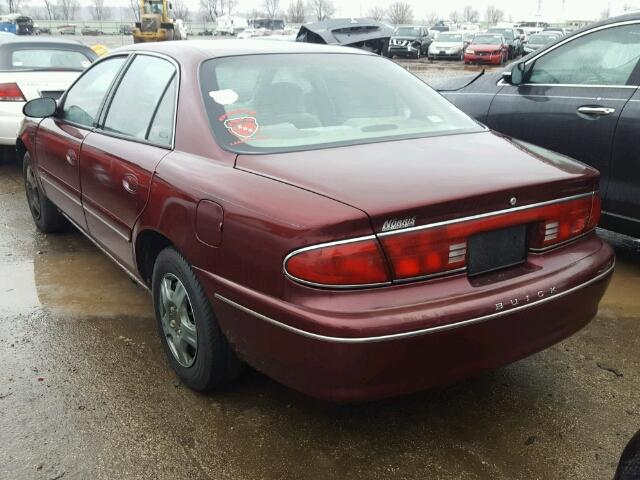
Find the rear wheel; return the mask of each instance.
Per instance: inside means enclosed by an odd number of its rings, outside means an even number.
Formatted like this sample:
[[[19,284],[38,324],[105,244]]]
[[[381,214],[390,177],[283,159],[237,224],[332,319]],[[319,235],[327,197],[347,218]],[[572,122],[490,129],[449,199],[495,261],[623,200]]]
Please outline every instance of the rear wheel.
[[[28,152],[24,154],[23,165],[23,175],[27,200],[32,217],[37,228],[44,233],[52,233],[64,230],[68,226],[68,222],[51,201],[46,196],[39,184]]]
[[[237,357],[220,329],[212,308],[202,286],[185,258],[173,248],[167,248],[159,254],[154,267],[152,282],[152,292],[158,330],[165,352],[171,365],[183,383],[193,390],[200,391],[209,391],[223,385],[239,375],[242,370],[242,364]]]

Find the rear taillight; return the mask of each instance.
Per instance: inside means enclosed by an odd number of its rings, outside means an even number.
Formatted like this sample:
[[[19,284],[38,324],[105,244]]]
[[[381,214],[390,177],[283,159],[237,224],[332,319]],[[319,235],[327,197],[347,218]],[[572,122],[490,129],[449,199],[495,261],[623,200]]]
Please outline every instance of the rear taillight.
[[[593,230],[599,222],[601,206],[598,192],[581,197],[533,206],[526,206],[413,228],[383,233],[375,236],[323,244],[295,251],[285,259],[284,266],[286,274],[295,280],[308,284],[329,287],[351,287],[387,284],[394,280],[406,280],[447,274],[463,270],[467,264],[467,247],[469,238],[477,234],[518,225],[528,225],[528,246],[533,251],[540,251],[557,246]],[[387,259],[391,272],[387,270]]]
[[[599,222],[601,209],[601,200],[599,194],[570,201],[548,207],[545,212],[545,218],[531,227],[530,248],[534,250],[543,250],[561,244],[594,229]]]
[[[390,279],[385,260],[377,240],[373,236],[353,241],[337,242],[311,247],[294,252],[285,259],[284,267],[287,274],[296,280],[311,284],[330,287],[367,286],[388,283]]]
[[[16,83],[0,83],[0,101],[17,101],[22,102],[26,101],[26,100],[22,92]]]
[[[444,222],[403,232],[399,231],[380,235],[380,240],[389,261],[393,278],[397,280],[409,279],[449,273],[466,268],[468,239],[475,234],[517,225],[530,224],[530,235],[529,246],[533,251],[549,248],[581,235],[595,228],[599,217],[600,203],[598,194],[592,194],[581,198],[536,206],[490,213],[456,221]]]

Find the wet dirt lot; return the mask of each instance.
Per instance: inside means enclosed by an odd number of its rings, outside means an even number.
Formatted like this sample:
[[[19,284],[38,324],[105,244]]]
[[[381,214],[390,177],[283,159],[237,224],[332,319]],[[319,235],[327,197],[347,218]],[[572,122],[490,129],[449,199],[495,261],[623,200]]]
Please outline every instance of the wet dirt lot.
[[[37,232],[28,213],[18,165],[0,165],[0,479],[275,479],[398,479],[610,479],[624,444],[640,427],[640,255],[619,247],[616,273],[596,319],[574,337],[528,359],[449,387],[363,405],[337,406],[314,401],[290,390],[253,371],[223,390],[204,397],[181,386],[167,364],[156,333],[150,297],[77,232],[46,236]],[[441,74],[437,67],[424,69],[427,80]],[[461,65],[450,68],[467,72]]]

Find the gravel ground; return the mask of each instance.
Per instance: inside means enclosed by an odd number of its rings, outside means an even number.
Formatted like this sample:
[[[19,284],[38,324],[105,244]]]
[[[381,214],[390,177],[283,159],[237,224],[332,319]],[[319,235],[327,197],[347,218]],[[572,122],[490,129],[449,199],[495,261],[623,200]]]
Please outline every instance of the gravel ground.
[[[626,442],[640,427],[640,257],[619,246],[617,270],[595,320],[572,338],[520,362],[448,387],[399,398],[353,406],[328,405],[304,397],[253,371],[215,395],[201,396],[183,387],[167,365],[156,333],[150,298],[77,232],[45,236],[35,231],[26,204],[18,165],[2,165],[0,173],[0,479],[258,479],[609,479]],[[424,65],[425,79],[468,71],[459,65]]]

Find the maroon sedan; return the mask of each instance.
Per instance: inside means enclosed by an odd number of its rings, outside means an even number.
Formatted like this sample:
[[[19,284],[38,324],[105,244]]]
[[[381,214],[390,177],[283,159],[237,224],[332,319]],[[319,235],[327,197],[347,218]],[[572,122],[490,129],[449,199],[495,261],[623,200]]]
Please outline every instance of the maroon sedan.
[[[600,211],[597,171],[560,155],[495,134],[466,116],[411,74],[388,60],[359,50],[309,44],[234,40],[138,45],[114,51],[89,68],[57,103],[44,97],[25,105],[26,121],[18,139],[30,209],[38,229],[50,233],[72,223],[153,295],[159,333],[170,363],[185,384],[199,391],[214,389],[239,374],[243,361],[285,384],[313,396],[340,401],[377,398],[409,392],[452,381],[523,358],[571,335],[592,320],[613,271],[613,250],[593,233]]]
[[[464,55],[464,60],[465,64],[471,63],[501,65],[505,63],[508,59],[508,45],[504,37],[500,34],[485,33],[476,35],[471,43],[465,50]]]

